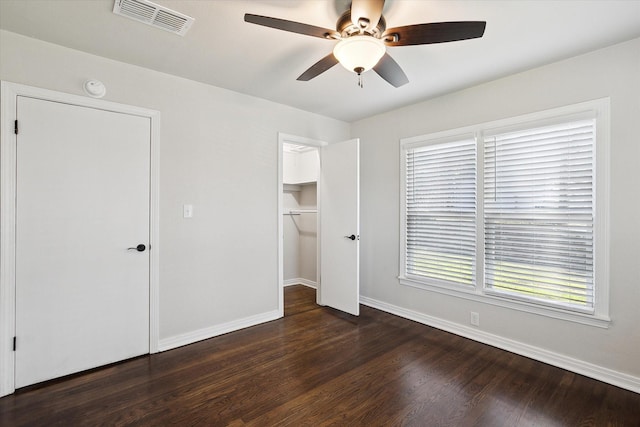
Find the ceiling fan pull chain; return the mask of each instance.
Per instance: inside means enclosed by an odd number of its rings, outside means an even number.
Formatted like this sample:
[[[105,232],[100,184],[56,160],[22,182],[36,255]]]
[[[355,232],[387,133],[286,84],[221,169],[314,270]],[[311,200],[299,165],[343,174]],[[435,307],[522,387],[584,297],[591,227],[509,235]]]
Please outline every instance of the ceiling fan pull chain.
[[[362,67],[356,67],[354,70],[358,77],[358,86],[361,88],[363,88],[363,84],[362,73],[363,73],[365,69]]]

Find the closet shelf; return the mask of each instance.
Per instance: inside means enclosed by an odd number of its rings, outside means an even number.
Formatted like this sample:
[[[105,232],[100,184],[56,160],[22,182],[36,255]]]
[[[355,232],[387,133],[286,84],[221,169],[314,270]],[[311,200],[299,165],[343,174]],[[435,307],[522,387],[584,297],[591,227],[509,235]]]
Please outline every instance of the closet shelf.
[[[289,184],[285,183],[284,185],[283,183],[283,191],[286,192],[297,192],[301,191],[301,186],[296,184]]]
[[[297,192],[302,191],[302,187],[310,185],[314,185],[318,183],[315,181],[306,181],[308,182],[288,183],[283,183],[283,191],[286,192]]]

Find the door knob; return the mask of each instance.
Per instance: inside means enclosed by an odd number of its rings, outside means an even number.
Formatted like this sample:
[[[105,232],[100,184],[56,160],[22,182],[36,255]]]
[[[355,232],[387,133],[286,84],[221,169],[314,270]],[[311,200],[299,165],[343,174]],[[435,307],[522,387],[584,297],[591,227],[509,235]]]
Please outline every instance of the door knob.
[[[144,244],[140,244],[135,247],[131,247],[126,250],[138,250],[136,251],[141,252],[145,251],[146,247]]]
[[[356,238],[357,237],[353,234],[349,236],[343,236],[346,238],[351,240],[355,240]]]

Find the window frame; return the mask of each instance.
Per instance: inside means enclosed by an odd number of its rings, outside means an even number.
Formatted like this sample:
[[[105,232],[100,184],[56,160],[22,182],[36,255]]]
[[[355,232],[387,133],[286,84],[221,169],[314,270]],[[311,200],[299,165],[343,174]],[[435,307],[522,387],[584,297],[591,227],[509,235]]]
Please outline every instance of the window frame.
[[[611,320],[609,316],[609,214],[610,101],[608,97],[595,100],[474,125],[407,138],[400,139],[400,232],[399,283],[403,285],[506,308],[608,329]],[[496,294],[485,288],[484,253],[484,133],[493,134],[560,123],[586,117],[595,118],[595,145],[593,154],[595,215],[593,232],[594,246],[594,307],[592,312],[554,306]],[[407,240],[406,193],[407,176],[406,155],[408,149],[426,145],[450,142],[468,138],[471,133],[476,139],[476,271],[476,281],[474,286],[445,284],[406,275],[406,244]]]

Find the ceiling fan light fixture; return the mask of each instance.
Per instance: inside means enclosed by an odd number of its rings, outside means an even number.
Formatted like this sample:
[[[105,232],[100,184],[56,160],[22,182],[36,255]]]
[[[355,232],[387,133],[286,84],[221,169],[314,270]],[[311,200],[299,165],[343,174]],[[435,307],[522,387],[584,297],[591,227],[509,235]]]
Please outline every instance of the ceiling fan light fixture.
[[[364,35],[358,35],[346,38],[337,43],[333,51],[335,58],[348,70],[355,73],[360,74],[373,68],[385,54],[386,48],[382,40],[372,36]]]

